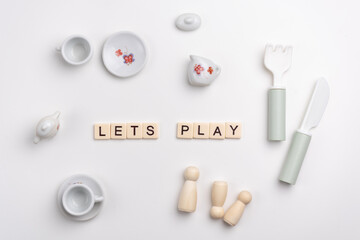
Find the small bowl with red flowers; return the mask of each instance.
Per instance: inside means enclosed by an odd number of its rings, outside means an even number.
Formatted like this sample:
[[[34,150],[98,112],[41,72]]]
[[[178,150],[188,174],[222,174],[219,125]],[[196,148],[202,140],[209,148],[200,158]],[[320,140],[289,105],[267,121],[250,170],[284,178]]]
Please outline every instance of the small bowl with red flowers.
[[[102,58],[105,66],[107,70],[115,76],[124,78],[133,76],[139,72],[143,69],[147,61],[148,52],[146,47],[142,39],[134,33],[126,31],[122,31],[114,34],[109,37],[105,42],[103,47]]]

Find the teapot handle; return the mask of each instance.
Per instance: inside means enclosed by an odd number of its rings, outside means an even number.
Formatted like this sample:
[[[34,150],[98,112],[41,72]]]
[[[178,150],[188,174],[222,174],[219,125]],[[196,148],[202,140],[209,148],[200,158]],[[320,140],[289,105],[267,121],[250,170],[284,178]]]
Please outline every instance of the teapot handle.
[[[221,71],[221,67],[217,65],[215,67],[215,74],[218,75],[219,75]]]

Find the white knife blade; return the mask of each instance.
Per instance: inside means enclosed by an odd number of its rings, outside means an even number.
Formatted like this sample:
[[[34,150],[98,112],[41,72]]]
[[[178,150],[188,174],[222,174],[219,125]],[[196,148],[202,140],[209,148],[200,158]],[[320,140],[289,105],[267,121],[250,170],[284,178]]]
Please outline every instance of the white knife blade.
[[[300,128],[298,131],[308,135],[312,135],[309,133],[311,129],[317,127],[322,117],[327,105],[329,98],[330,93],[330,89],[327,80],[323,78],[320,78],[317,82],[310,102]]]

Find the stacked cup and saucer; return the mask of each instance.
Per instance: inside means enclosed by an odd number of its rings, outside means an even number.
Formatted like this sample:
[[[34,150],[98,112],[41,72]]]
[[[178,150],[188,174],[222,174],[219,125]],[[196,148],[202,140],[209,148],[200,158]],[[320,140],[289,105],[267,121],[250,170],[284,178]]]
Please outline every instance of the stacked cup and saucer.
[[[97,216],[101,209],[104,203],[104,193],[99,183],[94,179],[87,175],[79,174],[70,177],[63,182],[59,189],[57,198],[57,202],[60,209],[63,214],[68,217],[74,220],[79,221],[84,221],[89,220]]]

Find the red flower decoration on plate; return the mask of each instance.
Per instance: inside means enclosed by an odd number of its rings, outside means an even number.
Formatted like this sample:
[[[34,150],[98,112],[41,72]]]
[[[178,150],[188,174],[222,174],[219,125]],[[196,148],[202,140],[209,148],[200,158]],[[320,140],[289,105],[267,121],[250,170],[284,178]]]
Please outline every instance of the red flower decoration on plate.
[[[212,74],[214,70],[213,69],[212,67],[209,67],[207,71],[208,72],[211,74]]]
[[[123,57],[124,61],[124,63],[128,64],[128,65],[133,63],[135,60],[132,53],[128,55],[124,55]]]
[[[194,71],[199,75],[201,72],[202,71],[205,69],[200,65],[195,64]]]
[[[115,51],[115,55],[118,57],[122,55],[123,54],[121,50],[122,49],[117,49],[119,50]]]

